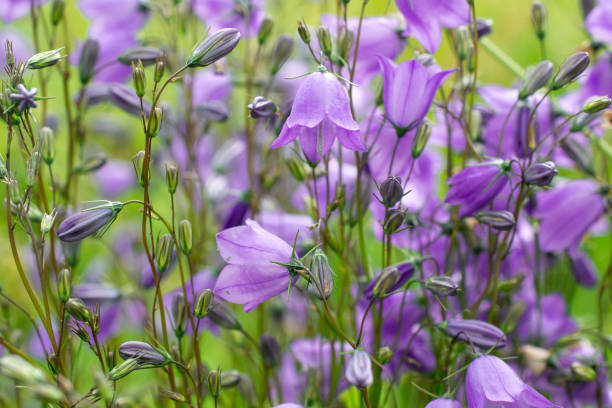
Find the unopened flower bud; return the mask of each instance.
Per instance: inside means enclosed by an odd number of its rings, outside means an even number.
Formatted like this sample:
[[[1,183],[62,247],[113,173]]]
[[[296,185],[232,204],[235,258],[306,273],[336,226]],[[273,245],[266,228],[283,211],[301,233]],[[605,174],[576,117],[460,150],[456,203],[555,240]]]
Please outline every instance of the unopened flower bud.
[[[513,292],[520,288],[525,278],[525,274],[518,274],[512,277],[512,278],[500,281],[498,285],[498,290],[504,292],[509,292],[507,293]]]
[[[594,172],[592,163],[593,163],[591,155],[581,144],[577,142],[570,136],[564,138],[561,142],[561,147],[563,151],[574,163],[579,169],[590,175],[594,175]]]
[[[87,39],[83,45],[79,61],[79,78],[82,84],[87,84],[93,78],[95,71],[95,67],[98,60],[99,50],[99,42],[94,39]]]
[[[98,153],[89,156],[85,158],[82,162],[77,164],[75,167],[75,172],[79,174],[84,174],[88,173],[93,172],[99,169],[105,164],[107,160],[106,156],[102,153]]]
[[[145,152],[141,150],[137,154],[133,156],[132,161],[133,167],[138,181],[141,186],[144,186],[145,182],[144,177],[144,166]]]
[[[166,179],[166,183],[168,190],[169,194],[175,194],[178,184],[179,176],[179,170],[177,166],[173,164],[166,164],[165,171]]]
[[[572,375],[573,379],[584,382],[596,381],[594,380],[598,377],[594,368],[578,361],[571,362],[570,368]]]
[[[541,40],[545,39],[546,31],[546,23],[547,11],[543,3],[539,1],[534,1],[532,5],[531,12],[531,18],[535,33],[537,37]]]
[[[163,234],[158,240],[155,257],[158,270],[159,274],[163,274],[168,267],[172,258],[173,252],[173,245],[174,245],[172,237],[170,234]]]
[[[220,384],[221,388],[233,388],[238,386],[242,379],[242,376],[240,372],[236,370],[225,371],[221,372],[220,377]]]
[[[182,394],[169,390],[160,390],[159,392],[161,397],[166,398],[179,403],[185,403],[187,402],[187,398]]]
[[[348,61],[350,57],[350,52],[354,44],[355,36],[352,30],[344,30],[341,35],[338,41],[339,55],[344,61]]]
[[[146,364],[156,366],[161,366],[165,365],[171,361],[170,357],[167,353],[163,353],[146,342],[136,341],[129,341],[121,344],[118,351],[120,356],[125,360],[133,359],[137,359],[140,364]]]
[[[506,337],[503,331],[489,323],[478,320],[451,319],[440,324],[440,327],[447,335],[465,343],[474,345],[474,346],[487,349],[492,347],[499,348],[504,347],[506,343]]]
[[[550,185],[554,176],[558,173],[554,162],[550,161],[540,163],[536,163],[532,165],[525,171],[524,176],[525,182],[528,184],[537,186],[542,187]]]
[[[232,52],[237,45],[240,39],[240,33],[237,29],[231,28],[224,28],[215,32],[199,43],[193,50],[186,63],[187,67],[205,67],[212,64]]]
[[[600,97],[595,97],[591,99],[584,104],[582,108],[582,112],[589,114],[597,113],[609,108],[612,103],[612,99],[607,96],[598,96]]]
[[[60,54],[64,47],[56,49],[38,53],[29,58],[26,64],[27,68],[33,70],[38,69],[42,69],[56,64],[60,61],[63,56]]]
[[[158,84],[161,80],[163,76],[165,69],[165,62],[164,58],[158,56],[156,60],[154,72],[154,82]]]
[[[600,118],[600,113],[588,113],[580,112],[571,120],[570,125],[570,132],[580,132],[587,128],[591,123]]]
[[[404,194],[401,178],[397,176],[389,176],[386,180],[381,183],[379,191],[381,196],[383,205],[387,207],[392,207],[399,202],[402,198]]]
[[[52,25],[55,26],[61,21],[64,15],[65,5],[65,0],[53,0],[51,8],[50,18],[51,22]]]
[[[204,317],[208,314],[209,309],[214,299],[214,292],[209,289],[205,289],[199,294],[194,306],[194,313],[196,317],[200,319]]]
[[[275,114],[278,108],[274,102],[262,96],[256,96],[253,100],[248,106],[250,113],[250,117],[254,119],[264,118],[268,118]]]
[[[383,225],[383,229],[386,235],[390,235],[398,231],[402,225],[405,219],[405,211],[398,209],[393,209],[386,212],[385,221]]]
[[[385,346],[378,349],[377,353],[376,358],[379,363],[383,365],[387,364],[391,359],[393,355],[393,351],[388,347]]]
[[[305,176],[308,170],[304,164],[293,156],[292,156],[286,160],[285,164],[296,181],[301,182],[305,180]]]
[[[315,289],[315,295],[321,298],[328,299],[332,292],[334,283],[333,278],[333,274],[327,257],[323,251],[319,249],[316,249],[311,259],[310,269],[311,275]]]
[[[290,36],[286,35],[281,35],[278,39],[276,43],[271,56],[270,67],[270,71],[274,76],[278,71],[284,64],[289,58],[292,52],[293,48],[293,40]]]
[[[149,47],[142,47],[138,47],[130,48],[125,51],[116,59],[124,65],[130,66],[133,64],[137,64],[139,60],[143,66],[149,66],[154,64],[159,59],[163,56],[163,52],[157,48]]]
[[[37,151],[33,151],[31,155],[28,159],[26,165],[26,175],[25,179],[26,181],[26,186],[32,188],[37,182],[40,169],[40,165],[42,160],[41,154]]]
[[[225,329],[230,330],[238,330],[242,327],[235,314],[224,302],[220,300],[214,299],[208,309],[208,318],[216,325]]]
[[[18,205],[19,205],[22,198],[21,188],[17,179],[10,179],[9,183],[10,199],[13,204]]]
[[[521,318],[525,312],[527,308],[526,304],[522,300],[517,302],[513,303],[502,325],[502,329],[506,332],[510,333],[516,328]]]
[[[40,150],[42,157],[46,164],[51,165],[55,157],[55,148],[54,133],[52,129],[46,126],[45,126],[40,129],[39,134],[39,138]]]
[[[57,284],[57,290],[59,299],[62,303],[68,301],[71,295],[72,289],[71,282],[71,278],[70,269],[64,268],[59,272]]]
[[[456,296],[458,292],[459,287],[455,281],[451,277],[443,275],[437,275],[429,278],[425,285],[426,288],[438,296],[443,297],[452,296]]]
[[[40,227],[41,231],[42,234],[45,235],[50,232],[53,227],[55,223],[57,212],[54,208],[48,215],[47,213],[43,214]]]
[[[108,89],[108,98],[113,104],[122,110],[133,115],[141,116],[141,110],[140,99],[134,90],[129,86],[122,84],[113,84]],[[151,109],[148,102],[143,102],[145,112]]]
[[[86,306],[81,299],[72,297],[68,299],[65,303],[65,307],[68,313],[75,319],[82,322],[88,322],[91,316],[90,310]]]
[[[172,315],[174,323],[174,331],[176,335],[179,339],[183,337],[186,331],[187,320],[188,316],[188,312],[184,295],[181,293],[176,293],[172,299]]]
[[[276,367],[280,364],[281,360],[281,351],[280,346],[278,342],[275,337],[269,334],[263,334],[260,338],[260,350],[264,363],[267,367],[272,368]]]
[[[136,95],[141,99],[145,94],[146,79],[144,69],[141,61],[139,60],[136,62],[132,62],[131,67],[132,65],[132,73],[133,85]]]
[[[137,358],[129,358],[113,368],[108,374],[108,378],[112,381],[116,381],[128,375],[135,370],[141,367],[142,365]]]
[[[587,68],[590,62],[590,57],[588,53],[584,52],[579,52],[566,59],[553,79],[551,89],[555,90],[560,89],[580,76]]]
[[[513,214],[511,212],[503,210],[497,211],[483,211],[479,213],[476,217],[479,222],[483,224],[487,225],[494,229],[501,231],[508,231],[512,229],[515,223],[515,219]]]
[[[417,129],[415,136],[413,140],[411,152],[413,159],[418,158],[421,154],[426,146],[428,141],[431,134],[431,126],[427,121],[423,121]]]
[[[387,267],[376,277],[375,283],[372,289],[372,293],[373,297],[378,298],[382,298],[390,294],[397,289],[397,285],[401,278],[401,275],[397,267]]]
[[[457,29],[455,33],[455,45],[457,56],[460,61],[464,61],[467,57],[469,52],[469,48],[473,46],[472,41],[472,37],[470,31],[467,26],[462,26]]]
[[[519,92],[519,99],[523,100],[532,95],[541,88],[547,85],[551,78],[554,72],[554,67],[552,62],[546,60],[539,63],[538,65],[527,71],[525,83],[524,83]]]
[[[269,18],[266,17],[261,23],[258,32],[257,36],[258,42],[260,45],[264,44],[269,37],[272,31],[274,25],[273,21]]]
[[[358,388],[366,388],[373,383],[373,376],[370,358],[366,352],[361,350],[355,350],[347,363],[345,374],[345,376],[348,382]]]
[[[302,21],[298,21],[298,28],[297,30],[300,38],[305,44],[309,44],[311,39],[310,31],[307,25]]]
[[[91,235],[100,236],[104,233],[116,218],[123,207],[123,203],[119,202],[108,202],[107,204],[90,209],[84,210],[74,214],[64,220],[58,228],[57,233],[59,239],[66,242],[70,242],[79,241]]]
[[[317,37],[319,44],[319,46],[322,52],[329,57],[332,52],[332,47],[331,36],[328,28],[324,27],[319,27],[316,32]]]
[[[193,246],[193,234],[192,225],[189,220],[184,219],[179,222],[178,229],[178,238],[179,246],[181,250],[185,255],[189,255],[191,253]]]
[[[150,136],[150,137],[154,137],[158,134],[160,130],[162,125],[163,115],[163,110],[159,107],[155,107],[153,111],[153,114],[151,119]]]
[[[218,398],[220,392],[221,382],[220,374],[218,370],[211,370],[207,378],[207,382],[209,391],[212,397],[216,399],[217,398]]]
[[[42,370],[33,366],[20,356],[13,354],[9,354],[0,358],[0,372],[2,375],[12,379],[19,383],[42,383],[46,381],[46,377]]]

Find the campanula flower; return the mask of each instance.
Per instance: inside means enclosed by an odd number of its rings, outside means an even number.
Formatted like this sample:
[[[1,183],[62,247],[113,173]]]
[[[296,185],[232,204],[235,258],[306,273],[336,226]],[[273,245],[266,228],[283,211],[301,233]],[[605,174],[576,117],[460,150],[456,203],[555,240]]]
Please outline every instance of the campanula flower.
[[[359,125],[352,117],[348,95],[347,91],[333,74],[325,71],[318,71],[307,76],[302,82],[293,102],[291,113],[287,119],[278,137],[270,147],[275,148],[286,145],[299,137],[300,143],[306,157],[311,163],[317,163],[331,148],[336,137],[345,148],[356,151],[366,151],[365,147],[361,139]]]
[[[11,93],[9,97],[13,103],[17,104],[17,111],[22,112],[29,108],[36,108],[37,104],[35,100],[35,96],[39,90],[36,88],[32,88],[29,90],[22,84],[17,84],[17,93]]]
[[[394,64],[391,60],[383,56],[379,56],[378,60],[383,76],[383,100],[387,119],[393,124],[398,131],[398,136],[403,136],[406,132],[415,128],[419,125],[428,112],[436,92],[448,76],[456,70],[440,71],[434,66],[428,68],[417,60],[404,61],[398,65]]]

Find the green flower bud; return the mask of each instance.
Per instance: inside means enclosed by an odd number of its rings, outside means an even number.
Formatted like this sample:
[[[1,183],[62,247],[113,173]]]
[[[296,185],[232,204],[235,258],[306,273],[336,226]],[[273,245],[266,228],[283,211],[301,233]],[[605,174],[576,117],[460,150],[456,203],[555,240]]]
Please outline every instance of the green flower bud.
[[[298,32],[300,39],[304,42],[302,43],[309,44],[311,40],[311,38],[310,31],[307,25],[302,21],[298,21]]]
[[[65,4],[65,0],[53,0],[53,2],[51,8],[50,18],[51,22],[52,25],[55,26],[60,22],[64,15]]]
[[[63,303],[67,302],[70,297],[72,289],[71,284],[71,274],[69,269],[65,268],[59,272],[57,284],[57,288],[58,296],[59,300]]]
[[[354,44],[355,37],[354,33],[350,30],[344,30],[340,37],[338,41],[339,49],[339,55],[344,61],[348,61],[350,58],[350,53],[352,48]]]
[[[221,373],[219,377],[220,377],[220,384],[221,388],[233,388],[239,385],[242,378],[242,376],[239,371],[235,370],[226,371]]]
[[[41,224],[40,229],[41,227],[41,232],[44,236],[45,235],[50,232],[54,225],[57,213],[58,212],[54,209],[53,209],[50,214],[45,213],[42,217]]]
[[[179,222],[178,229],[178,235],[179,246],[181,250],[184,254],[188,256],[191,252],[193,247],[193,234],[192,225],[189,220],[184,219]]]
[[[86,306],[81,299],[77,298],[70,298],[65,302],[65,306],[68,313],[75,319],[82,322],[89,322],[91,315],[90,310]]]
[[[99,42],[94,39],[87,39],[82,48],[79,63],[79,78],[82,84],[87,84],[92,78],[95,72],[95,67],[98,59],[99,49]]]
[[[54,385],[48,384],[37,384],[32,387],[35,397],[39,400],[49,403],[57,404],[64,399],[64,394],[59,388]]]
[[[139,59],[137,63],[132,62],[132,72],[133,84],[136,94],[140,99],[145,95],[146,77],[142,63]]]
[[[149,66],[156,63],[159,58],[163,56],[163,52],[157,48],[147,47],[135,47],[129,49],[125,51],[118,57],[118,61],[125,65],[131,66],[131,65],[140,61],[143,66]]]
[[[62,59],[61,50],[63,50],[63,47],[56,49],[47,51],[36,54],[29,58],[26,63],[26,67],[33,70],[38,69],[42,69],[56,64]]]
[[[500,281],[498,285],[498,290],[505,292],[513,292],[521,287],[522,283],[525,278],[525,274],[519,274],[507,280]]]
[[[383,229],[385,234],[389,235],[393,234],[398,231],[406,219],[406,215],[404,211],[399,209],[393,209],[388,211],[385,217],[385,221],[383,225]]]
[[[330,296],[333,289],[334,282],[333,275],[328,259],[324,252],[320,249],[316,249],[312,256],[310,266],[311,278],[313,281],[315,291],[315,295],[320,298],[328,299]]]
[[[589,114],[594,114],[609,108],[612,103],[612,99],[607,96],[596,97],[591,99],[584,104],[582,108],[582,112]]]
[[[459,60],[464,61],[468,57],[469,49],[473,46],[472,43],[471,33],[467,26],[462,26],[457,29],[455,35],[455,49]]]
[[[92,172],[97,170],[103,166],[107,162],[106,156],[102,153],[98,153],[92,155],[88,157],[82,162],[75,166],[75,172],[79,174],[84,174]]]
[[[331,56],[332,51],[332,47],[331,36],[328,28],[324,27],[319,27],[316,32],[317,37],[321,51],[327,56]]]
[[[594,368],[587,365],[578,361],[574,361],[571,365],[570,368],[573,378],[578,381],[587,382],[595,381],[596,377],[596,372]]]
[[[133,156],[132,161],[133,165],[136,175],[138,181],[141,186],[144,186],[144,163],[145,153],[144,151],[140,151],[135,155]]]
[[[401,278],[400,270],[396,267],[386,267],[377,277],[375,283],[372,290],[372,294],[374,298],[382,298],[390,294],[390,292],[397,284]]]
[[[129,358],[113,368],[108,374],[108,378],[112,381],[116,381],[128,375],[136,369],[140,368],[141,364],[138,358]]]
[[[224,28],[215,32],[196,45],[186,63],[187,67],[205,67],[212,64],[232,52],[237,45],[240,39],[240,32],[233,28]]]
[[[174,194],[177,188],[179,177],[179,170],[177,166],[173,164],[166,164],[166,182],[169,194]]]
[[[42,157],[38,151],[34,151],[31,155],[26,164],[26,186],[31,188],[37,183],[39,174]]]
[[[258,42],[260,45],[264,44],[269,37],[271,33],[272,29],[274,25],[273,21],[269,18],[266,17],[262,22],[259,29],[257,39],[258,37]]]
[[[390,348],[385,346],[386,347],[381,347],[377,352],[376,358],[379,363],[383,365],[387,364],[391,359],[392,355],[393,357],[393,352]]]
[[[154,82],[158,84],[161,80],[163,76],[165,69],[165,62],[164,58],[158,57],[156,61],[154,73]]]
[[[155,107],[153,111],[152,119],[151,120],[150,137],[155,137],[159,132],[161,128],[163,117],[163,110],[159,107]]]
[[[209,391],[211,395],[215,399],[219,397],[221,381],[220,376],[220,372],[217,370],[212,370],[209,374],[207,378],[207,382]]]
[[[286,35],[281,35],[278,39],[276,43],[273,51],[271,57],[270,66],[270,70],[272,74],[276,74],[278,71],[289,58],[293,49],[293,40],[290,36]]]
[[[169,399],[176,402],[183,403],[187,402],[187,398],[183,395],[179,393],[168,390],[160,390],[160,395],[161,397]]]
[[[13,204],[17,205],[21,202],[22,196],[21,191],[18,180],[16,179],[11,179],[9,182],[10,199]]]
[[[42,159],[49,165],[53,162],[55,155],[55,148],[54,133],[52,129],[46,126],[45,126],[40,129],[39,134],[39,139],[40,151],[42,155]]]
[[[525,82],[519,92],[519,99],[523,100],[532,95],[538,90],[548,84],[554,72],[554,67],[551,61],[543,61],[531,69],[527,73]]]
[[[413,158],[415,159],[419,157],[423,151],[426,146],[428,141],[431,134],[431,127],[428,122],[424,121],[419,126],[417,129],[415,137],[414,136],[411,152]]]
[[[185,298],[182,293],[176,293],[172,299],[172,315],[174,322],[174,330],[176,337],[180,339],[184,336],[186,330],[187,320],[188,315],[187,310]]]
[[[173,250],[173,240],[171,234],[163,234],[158,240],[156,251],[156,260],[158,271],[160,275],[164,273],[168,267],[172,258]]]
[[[531,14],[531,18],[534,29],[537,37],[541,40],[545,39],[546,31],[546,22],[547,12],[546,8],[542,2],[538,1],[534,1],[532,5]]]
[[[501,328],[505,333],[509,333],[513,331],[517,326],[521,318],[525,312],[527,308],[526,304],[522,300],[517,302],[513,303],[503,323]]]
[[[308,169],[307,170],[306,166],[300,161],[293,156],[285,160],[285,164],[291,174],[296,181],[301,182],[305,180],[305,176]]]
[[[205,289],[199,294],[194,307],[194,313],[196,317],[200,319],[206,316],[211,305],[214,299],[214,292],[209,289]]]

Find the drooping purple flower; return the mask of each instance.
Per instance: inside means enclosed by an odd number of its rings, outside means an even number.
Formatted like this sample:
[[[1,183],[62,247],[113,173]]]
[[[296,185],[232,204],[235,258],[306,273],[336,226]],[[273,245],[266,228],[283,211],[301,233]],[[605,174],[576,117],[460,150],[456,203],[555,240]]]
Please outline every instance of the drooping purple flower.
[[[356,151],[366,151],[365,147],[360,137],[360,130],[359,126],[352,117],[347,91],[333,74],[319,71],[308,75],[303,81],[295,97],[290,115],[287,119],[277,139],[272,143],[271,148],[276,148],[286,145],[299,137],[300,143],[306,157],[311,163],[317,163],[331,148],[336,137],[345,148]]]
[[[501,406],[509,408],[540,408],[561,407],[549,401],[530,386],[523,382],[510,366],[497,357],[489,355],[483,355],[472,361],[468,366],[465,383],[467,400],[469,408],[484,408],[496,406]]]
[[[34,97],[37,94],[38,90],[37,88],[32,88],[29,90],[22,84],[17,84],[17,93],[11,93],[9,96],[12,102],[17,104],[17,109],[22,112],[29,108],[36,108],[37,104]]]
[[[576,180],[551,191],[537,193],[537,207],[533,215],[541,219],[539,234],[541,249],[545,251],[558,251],[570,248],[575,248],[588,230],[601,216],[605,210],[605,201],[600,192],[600,188],[595,182],[588,180]]]
[[[451,205],[461,205],[459,212],[460,217],[468,216],[482,209],[494,199],[501,191],[508,182],[508,177],[506,173],[509,171],[510,164],[506,162],[487,162],[478,165],[467,167],[447,180],[449,187],[445,202]]]
[[[387,119],[398,129],[402,130],[400,136],[417,127],[426,115],[430,107],[436,92],[446,78],[457,69],[441,71],[436,67],[426,67],[417,60],[405,61],[396,66],[388,57],[379,56],[378,60],[383,76],[383,100]]]
[[[433,400],[426,405],[425,408],[462,408],[461,404],[457,401],[445,398],[438,398],[434,400]]]
[[[261,303],[287,290],[291,279],[291,275],[286,267],[272,262],[289,263],[292,255],[292,247],[280,238],[263,229],[256,221],[247,220],[246,225],[227,229],[218,233],[216,237],[218,249],[222,258],[228,263],[221,272],[218,278],[214,289],[215,295],[231,303],[243,304],[245,313],[251,310]]]
[[[598,277],[597,270],[590,257],[583,251],[578,250],[575,254],[570,253],[571,267],[570,269],[576,281],[580,284],[586,287],[593,287],[597,285]]]
[[[452,28],[456,28],[469,23],[469,7],[467,1],[463,0],[396,0],[397,6],[407,20],[406,34],[418,40],[425,49],[431,53],[435,52],[441,43],[441,27]]]
[[[480,320],[460,319],[451,319],[440,326],[448,336],[455,338],[468,344],[487,349],[492,347],[499,348],[506,346],[506,337],[503,331],[491,324]]]
[[[585,26],[588,32],[592,35],[594,39],[605,43],[612,44],[612,2],[601,0],[597,6],[589,13],[585,21]]]

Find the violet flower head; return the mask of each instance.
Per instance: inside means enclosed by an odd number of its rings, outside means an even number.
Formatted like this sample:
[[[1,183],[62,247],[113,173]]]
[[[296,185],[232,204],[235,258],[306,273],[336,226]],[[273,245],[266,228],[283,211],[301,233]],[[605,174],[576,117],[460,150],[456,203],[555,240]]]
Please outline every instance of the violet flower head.
[[[426,67],[417,60],[405,61],[396,66],[390,59],[380,55],[378,59],[383,77],[383,99],[386,116],[398,131],[398,135],[402,136],[408,131],[417,127],[426,115],[431,105],[435,94],[447,77],[457,69],[442,71]]]
[[[22,112],[29,108],[36,108],[37,104],[34,97],[37,94],[38,90],[37,88],[32,88],[29,90],[22,84],[18,84],[17,87],[18,93],[11,93],[9,96],[12,102],[17,104],[17,109]]]
[[[352,117],[349,98],[346,90],[334,75],[325,71],[318,71],[307,76],[302,82],[293,102],[291,113],[287,119],[278,137],[270,147],[275,148],[286,145],[299,137],[300,143],[306,157],[311,163],[317,163],[331,148],[336,137],[345,148],[356,151],[366,151],[365,147],[360,135],[360,128],[358,124]]]
[[[511,168],[509,162],[487,162],[479,165],[468,167],[449,178],[446,182],[450,185],[445,201],[446,203],[452,205],[461,205],[459,212],[459,217],[464,217],[472,214],[482,209],[498,195],[508,182],[508,178],[507,174]]]
[[[497,357],[489,355],[483,355],[472,361],[468,367],[465,382],[467,400],[469,408],[484,408],[496,406],[502,406],[508,408],[541,408],[560,407],[547,399],[521,380],[511,367]]]
[[[108,228],[116,218],[123,206],[122,202],[108,202],[110,203],[81,211],[70,216],[63,221],[58,228],[57,233],[59,239],[65,242],[70,242],[79,241],[91,235],[101,236]]]
[[[457,401],[445,398],[438,398],[434,400],[433,400],[426,405],[425,408],[462,408],[461,404]]]
[[[396,0],[396,4],[406,19],[407,23],[406,34],[418,40],[428,52],[432,53],[436,51],[441,42],[442,31],[440,27],[452,28],[456,28],[469,23],[469,16],[470,12],[468,2],[464,0]]]
[[[280,238],[263,229],[256,221],[247,220],[245,225],[227,229],[218,233],[216,237],[218,249],[223,259],[228,263],[221,272],[217,280],[214,290],[216,296],[232,303],[243,304],[245,313],[251,310],[261,303],[288,290],[291,279],[291,275],[287,267],[277,263],[288,264],[292,259],[292,247]]]

